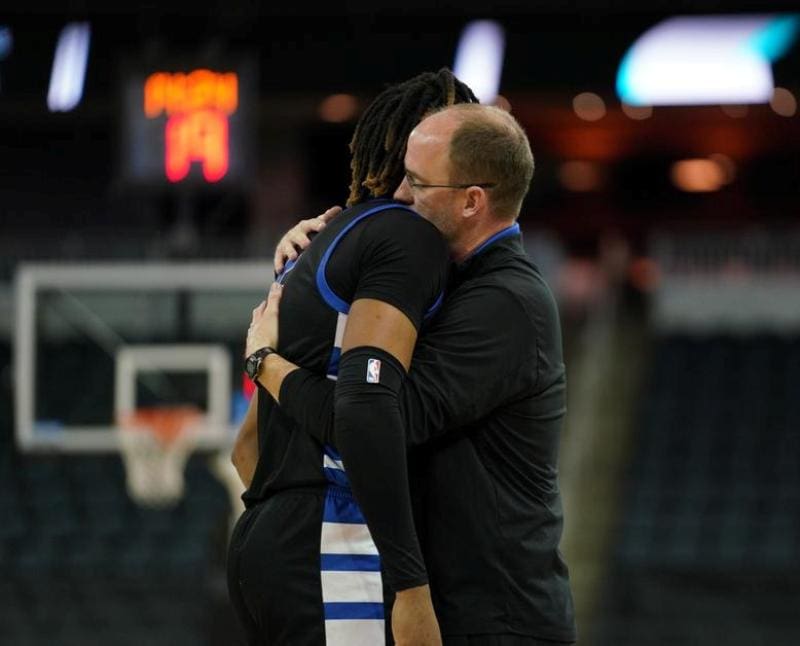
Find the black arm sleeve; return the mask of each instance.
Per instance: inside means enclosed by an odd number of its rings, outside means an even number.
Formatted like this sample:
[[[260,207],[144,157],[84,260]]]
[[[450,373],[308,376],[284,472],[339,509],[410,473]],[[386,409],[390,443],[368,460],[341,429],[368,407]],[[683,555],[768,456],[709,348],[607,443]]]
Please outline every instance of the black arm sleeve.
[[[406,457],[405,436],[397,395],[405,375],[402,367],[392,355],[378,348],[361,347],[350,350],[342,355],[335,399],[335,428],[336,442],[354,495],[360,506],[380,555],[389,587],[397,591],[427,583],[427,576],[412,518]],[[377,360],[377,381],[374,369]]]

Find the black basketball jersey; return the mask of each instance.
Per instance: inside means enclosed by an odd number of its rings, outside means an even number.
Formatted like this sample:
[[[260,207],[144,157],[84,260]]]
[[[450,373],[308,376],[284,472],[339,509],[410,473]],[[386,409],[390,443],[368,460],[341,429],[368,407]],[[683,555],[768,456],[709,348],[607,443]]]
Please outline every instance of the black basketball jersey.
[[[321,374],[336,377],[341,344],[350,304],[358,298],[370,298],[387,302],[404,312],[418,329],[442,301],[448,263],[447,246],[436,228],[406,206],[389,200],[374,200],[349,209],[327,224],[295,262],[289,263],[279,279],[285,285],[279,316],[279,350],[287,360]],[[296,432],[293,424],[264,388],[259,387],[258,433],[259,439],[259,459],[251,485],[242,498],[248,506],[278,491],[300,487],[321,487],[336,481],[337,473],[323,465],[323,447],[306,433]],[[333,453],[326,460],[336,460]]]

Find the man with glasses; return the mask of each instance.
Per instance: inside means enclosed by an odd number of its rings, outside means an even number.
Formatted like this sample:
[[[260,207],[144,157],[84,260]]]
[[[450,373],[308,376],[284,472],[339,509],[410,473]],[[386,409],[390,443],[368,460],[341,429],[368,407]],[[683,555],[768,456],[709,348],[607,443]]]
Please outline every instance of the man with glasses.
[[[572,643],[577,639],[567,569],[558,549],[563,520],[557,474],[559,434],[565,412],[565,373],[557,308],[550,291],[524,251],[516,221],[533,173],[533,158],[524,132],[510,114],[483,105],[452,106],[423,120],[410,135],[405,156],[406,175],[394,195],[436,225],[447,241],[454,264],[442,309],[420,336],[399,401],[405,422],[416,520],[444,645],[455,646],[528,646]],[[269,354],[257,378],[298,426],[324,443],[338,442],[338,419],[329,406],[335,386],[317,374],[292,365],[276,354]],[[277,344],[277,322],[280,293],[271,294],[266,311],[257,311],[249,340],[252,345]],[[382,473],[369,474],[380,496]]]

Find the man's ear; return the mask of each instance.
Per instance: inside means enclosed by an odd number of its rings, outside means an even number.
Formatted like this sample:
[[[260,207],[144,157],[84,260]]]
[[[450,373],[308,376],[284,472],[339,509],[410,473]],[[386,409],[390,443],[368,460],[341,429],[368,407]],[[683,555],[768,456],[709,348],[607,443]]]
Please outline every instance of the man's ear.
[[[462,211],[462,217],[466,218],[470,218],[487,208],[488,204],[488,195],[485,189],[477,186],[471,186],[465,189],[465,196]]]

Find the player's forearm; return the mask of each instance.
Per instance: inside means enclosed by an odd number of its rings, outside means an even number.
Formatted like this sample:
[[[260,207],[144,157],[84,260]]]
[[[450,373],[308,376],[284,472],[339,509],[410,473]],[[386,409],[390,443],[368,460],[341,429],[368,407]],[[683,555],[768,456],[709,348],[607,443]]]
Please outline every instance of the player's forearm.
[[[257,424],[258,392],[256,392],[251,399],[247,413],[235,441],[231,456],[231,460],[243,484],[249,488],[255,471],[259,456]]]
[[[247,444],[237,442],[232,455],[232,461],[241,480],[246,488],[250,488],[258,459],[258,452],[257,439],[252,439],[248,438]]]

